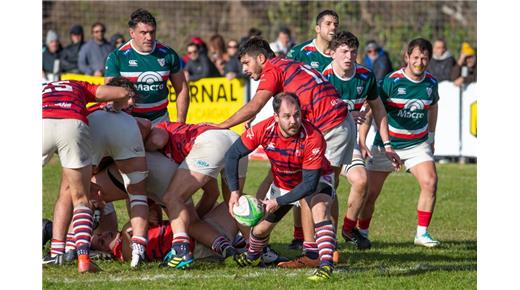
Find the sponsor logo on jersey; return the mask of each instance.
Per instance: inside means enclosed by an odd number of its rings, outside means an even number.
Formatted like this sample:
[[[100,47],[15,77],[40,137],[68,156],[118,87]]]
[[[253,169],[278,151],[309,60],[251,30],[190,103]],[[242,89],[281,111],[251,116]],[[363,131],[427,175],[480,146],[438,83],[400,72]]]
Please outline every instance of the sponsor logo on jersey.
[[[432,88],[431,87],[427,87],[426,90],[428,97],[430,97],[432,93]]]
[[[275,148],[274,143],[272,142],[270,143],[269,143],[266,149],[267,150],[274,150]]]
[[[405,118],[418,119],[423,118],[425,114],[425,113],[421,111],[424,110],[425,105],[424,104],[421,100],[415,99],[411,99],[405,104],[404,109],[403,109],[398,112],[398,117]]]
[[[200,168],[205,168],[209,167],[209,163],[207,161],[201,160],[197,160],[196,162],[196,166],[198,166]]]
[[[56,103],[56,107],[57,106],[64,108],[71,108],[72,104],[71,103],[63,102],[59,102],[61,103]]]
[[[129,66],[137,67],[138,66],[137,61],[138,60],[129,60]]]
[[[313,150],[311,151],[313,155],[315,155],[319,154],[320,150],[320,148],[313,148],[315,149],[311,149]]]
[[[162,66],[166,65],[165,64],[165,59],[164,58],[161,58],[157,59],[158,63]]]
[[[311,65],[311,67],[316,69],[317,68],[319,67],[319,62],[313,61],[312,61],[310,65]],[[307,54],[311,53],[312,52],[308,52]]]
[[[406,93],[406,88],[398,88],[398,90],[397,94],[400,95],[405,95]]]
[[[297,149],[295,151],[295,156],[299,156],[298,157],[302,155],[301,150]]]
[[[162,79],[161,75],[159,73],[152,71],[148,71],[141,73],[138,77],[137,81],[138,83],[136,86],[137,90],[142,91],[158,91],[164,89],[165,86]]]
[[[363,91],[363,87],[362,86],[358,86],[357,89],[357,94],[360,95],[361,95],[362,91]]]
[[[348,108],[349,111],[353,111],[355,109],[355,105],[353,101],[352,100],[344,99],[342,100],[347,104]]]
[[[247,138],[252,140],[254,136],[254,133],[252,129],[248,129],[246,135]]]

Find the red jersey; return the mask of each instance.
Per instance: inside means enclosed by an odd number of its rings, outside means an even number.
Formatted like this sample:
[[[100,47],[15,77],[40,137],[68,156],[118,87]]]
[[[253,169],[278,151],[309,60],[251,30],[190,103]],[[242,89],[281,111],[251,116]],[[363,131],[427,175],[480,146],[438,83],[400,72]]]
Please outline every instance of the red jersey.
[[[267,61],[262,73],[259,85],[257,90],[266,90],[271,92],[276,95],[281,92],[292,92],[297,95],[301,104],[302,117],[307,120],[322,132],[326,131],[341,123],[348,116],[348,106],[341,99],[333,85],[328,82],[319,72],[308,65],[304,63],[289,59],[276,57]]]
[[[86,106],[88,102],[95,102],[95,96],[98,85],[94,85],[83,81],[67,80],[63,81],[58,81],[45,84],[42,91],[42,118],[59,119],[78,119],[88,124],[87,116],[88,112]]]
[[[221,129],[212,125],[206,124],[188,124],[176,122],[163,121],[155,127],[165,129],[169,135],[168,143],[164,146],[163,152],[168,158],[172,159],[178,164],[182,163],[191,150],[196,137],[208,130]]]
[[[173,235],[169,221],[163,221],[158,225],[153,227],[149,227],[148,232],[148,242],[146,248],[146,257],[148,261],[153,261],[162,260],[165,255],[171,250]]]
[[[326,143],[323,136],[320,131],[308,122],[304,120],[299,133],[292,137],[286,138],[281,135],[279,126],[275,121],[273,116],[250,128],[241,135],[241,139],[246,148],[253,150],[262,145],[271,163],[271,169],[276,186],[285,190],[291,190],[299,184],[302,180],[302,170],[312,170],[321,169],[321,176],[332,173],[332,169],[329,162],[325,157]]]

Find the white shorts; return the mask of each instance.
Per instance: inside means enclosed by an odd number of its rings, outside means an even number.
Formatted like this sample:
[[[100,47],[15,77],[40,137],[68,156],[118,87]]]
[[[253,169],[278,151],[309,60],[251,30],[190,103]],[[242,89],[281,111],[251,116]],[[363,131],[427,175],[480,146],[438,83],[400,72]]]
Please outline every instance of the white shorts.
[[[93,148],[92,160],[92,164],[97,166],[103,157],[109,156],[116,160],[124,160],[137,157],[145,157],[144,145],[137,122],[133,117],[123,112],[108,112],[101,109],[90,114],[88,117],[91,130],[91,136]]]
[[[350,113],[346,119],[341,123],[323,134],[326,142],[327,148],[325,155],[333,167],[339,167],[352,161],[352,154],[355,144],[357,141],[357,129],[351,114]]]
[[[399,156],[401,160],[404,164],[407,170],[411,169],[413,167],[418,164],[426,161],[430,161],[434,162],[433,154],[431,150],[431,146],[425,142],[416,145],[408,148],[402,149],[395,149],[395,151]],[[368,160],[366,166],[367,170],[374,171],[389,172],[394,171],[391,161],[386,157],[384,148],[375,145],[371,147],[371,151],[373,158]]]
[[[208,130],[198,136],[195,140],[192,149],[186,157],[184,161],[180,164],[179,168],[185,169],[216,178],[225,165],[225,155],[228,150],[239,137],[239,135],[230,130]],[[239,178],[245,177],[246,175],[248,160],[247,155],[239,161]]]
[[[163,204],[162,200],[167,189],[179,165],[173,160],[168,158],[159,152],[146,152],[146,156],[147,166],[149,173],[146,183],[146,190],[150,198],[159,204]]]
[[[82,168],[91,164],[92,148],[90,128],[85,122],[75,119],[47,119],[42,120],[43,133],[42,136],[42,166],[46,164],[51,158],[54,153],[58,153],[62,167],[75,169]]]
[[[289,190],[282,189],[278,187],[272,183],[270,189],[267,193],[266,197],[268,200],[277,198],[278,197],[282,196],[291,191]],[[321,176],[318,184],[324,184],[328,186],[330,186],[333,191],[333,197],[332,195],[333,200],[335,198],[334,181],[334,173],[332,173],[328,175]],[[296,201],[290,204],[297,206],[299,207],[300,205],[299,201]]]

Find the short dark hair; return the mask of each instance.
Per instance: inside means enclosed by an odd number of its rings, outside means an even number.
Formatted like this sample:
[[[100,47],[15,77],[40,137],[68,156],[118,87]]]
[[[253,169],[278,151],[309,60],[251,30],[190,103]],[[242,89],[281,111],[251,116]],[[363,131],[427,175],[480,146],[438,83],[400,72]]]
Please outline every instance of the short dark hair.
[[[407,50],[407,55],[410,56],[415,48],[417,47],[422,52],[423,52],[427,51],[430,60],[432,57],[432,45],[430,41],[426,39],[422,38],[416,38],[411,41],[408,45]]]
[[[121,87],[129,89],[137,96],[138,94],[136,88],[132,82],[128,79],[127,78],[118,76],[111,79],[106,85]]]
[[[281,92],[274,96],[272,104],[273,104],[273,109],[276,114],[278,114],[281,106],[282,101],[285,100],[293,104],[297,105],[297,106],[301,112],[301,107],[300,102],[296,94],[291,92]]]
[[[135,28],[135,26],[139,23],[150,24],[154,26],[155,28],[156,24],[156,21],[152,14],[149,11],[139,8],[132,13],[128,22],[128,26],[131,28]]]
[[[275,54],[270,47],[269,43],[265,40],[259,37],[254,37],[249,39],[240,46],[238,52],[238,59],[242,58],[246,54],[255,57],[262,54],[268,59],[274,58]]]
[[[337,21],[338,20],[339,22],[339,17],[337,13],[333,10],[324,10],[320,12],[316,18],[316,25],[320,25],[324,17],[328,15],[331,16],[335,17]]]
[[[106,30],[106,28],[104,24],[100,22],[95,22],[91,27],[91,32],[95,27],[100,26],[102,27],[102,31],[105,32]]]
[[[342,32],[337,32],[334,36],[330,44],[330,48],[331,50],[335,50],[340,46],[345,44],[351,48],[359,48],[359,41],[357,37],[352,33],[348,31],[340,31]]]
[[[290,38],[291,34],[291,30],[287,27],[282,27],[279,29],[279,33],[283,33],[289,36]]]
[[[191,42],[185,47],[188,48],[192,46],[195,46],[198,52],[200,49],[200,48],[198,44],[193,42]]]

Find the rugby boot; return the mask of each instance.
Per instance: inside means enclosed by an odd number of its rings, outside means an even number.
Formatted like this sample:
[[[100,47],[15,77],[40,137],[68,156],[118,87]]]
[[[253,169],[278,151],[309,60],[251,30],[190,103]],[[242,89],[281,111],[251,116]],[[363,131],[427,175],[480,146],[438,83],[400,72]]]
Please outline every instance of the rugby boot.
[[[323,266],[315,270],[315,272],[310,276],[307,278],[310,280],[318,282],[326,281],[331,279],[333,270],[332,267],[325,265],[327,266]]]
[[[357,228],[355,228],[350,232],[348,233],[344,231],[342,231],[342,235],[346,242],[351,244],[357,247],[357,249],[362,250],[366,250],[371,248],[371,244],[370,240],[365,237],[361,234]]]

